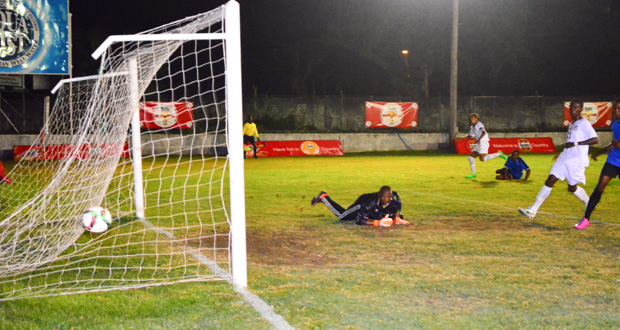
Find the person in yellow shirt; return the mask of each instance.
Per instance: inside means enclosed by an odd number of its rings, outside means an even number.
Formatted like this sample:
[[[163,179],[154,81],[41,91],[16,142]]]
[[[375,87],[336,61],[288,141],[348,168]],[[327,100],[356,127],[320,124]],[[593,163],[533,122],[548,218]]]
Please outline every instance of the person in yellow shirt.
[[[260,140],[258,132],[256,125],[253,121],[253,117],[250,117],[248,122],[245,123],[243,127],[243,133],[244,135],[243,140],[244,145],[252,144],[254,152],[254,158],[258,158],[257,155],[257,149],[255,139],[256,137],[256,140],[260,141]],[[246,153],[244,149],[244,158],[246,158]]]

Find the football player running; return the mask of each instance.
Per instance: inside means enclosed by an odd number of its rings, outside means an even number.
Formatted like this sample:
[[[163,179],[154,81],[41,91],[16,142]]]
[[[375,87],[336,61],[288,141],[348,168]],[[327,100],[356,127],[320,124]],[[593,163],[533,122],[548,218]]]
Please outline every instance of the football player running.
[[[580,201],[587,205],[589,200],[588,196],[584,189],[576,184],[586,184],[585,168],[589,165],[588,151],[590,145],[594,145],[598,143],[598,137],[590,122],[581,116],[583,109],[583,102],[580,100],[574,100],[570,102],[570,114],[573,122],[568,127],[567,141],[564,145],[565,149],[558,155],[554,156],[555,162],[544,185],[539,192],[533,205],[528,208],[519,208],[518,211],[523,215],[531,219],[534,219],[540,207],[550,194],[555,183],[559,180],[566,180],[568,186],[568,190],[574,194]]]

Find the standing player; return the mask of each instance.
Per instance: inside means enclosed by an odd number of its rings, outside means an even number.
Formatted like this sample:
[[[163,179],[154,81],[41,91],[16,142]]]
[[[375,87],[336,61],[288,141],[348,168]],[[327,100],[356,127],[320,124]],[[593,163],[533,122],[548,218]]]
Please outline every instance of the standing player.
[[[254,158],[257,158],[257,148],[255,140],[261,141],[260,140],[258,132],[256,125],[253,121],[253,117],[250,117],[248,122],[245,123],[243,127],[244,141],[243,140],[244,145],[252,145],[254,149]],[[246,150],[244,150],[244,158],[246,158]]]
[[[616,119],[611,125],[613,136],[612,142],[609,145],[592,155],[592,159],[596,162],[598,156],[604,153],[609,153],[605,164],[601,171],[600,177],[597,185],[593,192],[590,196],[583,219],[579,223],[575,225],[575,229],[582,230],[589,226],[589,220],[592,213],[598,204],[607,185],[612,179],[620,175],[620,98],[614,101],[613,109],[615,113]]]
[[[583,102],[580,100],[574,100],[570,102],[570,113],[572,121],[568,129],[567,141],[564,146],[566,148],[557,156],[553,158],[556,160],[544,185],[538,194],[534,203],[531,207],[526,209],[522,208],[518,209],[521,214],[531,219],[534,219],[539,208],[550,194],[555,183],[559,180],[566,180],[568,185],[568,190],[574,194],[578,199],[588,205],[589,198],[585,190],[577,185],[579,183],[586,185],[585,169],[589,164],[588,154],[589,146],[599,143],[597,135],[589,121],[581,116],[583,109]]]
[[[345,209],[330,198],[324,190],[317,196],[313,198],[311,205],[313,206],[321,202],[342,221],[350,220],[354,220],[357,225],[371,225],[385,227],[389,227],[394,223],[400,225],[409,225],[408,221],[402,220],[401,210],[402,204],[398,194],[388,186],[382,186],[379,192],[369,193],[361,195],[349,208]]]
[[[477,176],[475,168],[475,158],[479,156],[481,161],[486,161],[498,157],[505,159],[507,159],[507,156],[503,155],[502,151],[488,155],[489,143],[489,137],[483,125],[479,120],[479,115],[476,113],[471,113],[469,117],[471,125],[469,135],[464,137],[456,139],[459,140],[471,138],[475,138],[476,147],[472,150],[471,154],[468,158],[470,165],[471,173],[464,178],[476,178]]]

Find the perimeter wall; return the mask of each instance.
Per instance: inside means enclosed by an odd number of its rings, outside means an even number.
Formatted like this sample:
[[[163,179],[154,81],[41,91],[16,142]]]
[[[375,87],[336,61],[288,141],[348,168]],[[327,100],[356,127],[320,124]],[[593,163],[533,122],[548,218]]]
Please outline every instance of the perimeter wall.
[[[449,149],[447,98],[437,98],[414,100],[395,97],[354,97],[326,96],[305,98],[264,96],[244,100],[244,118],[254,117],[263,140],[340,140],[345,153],[399,150],[428,150]],[[478,112],[491,138],[510,137],[551,137],[556,145],[564,144],[566,137],[566,128],[562,126],[563,116],[563,103],[572,97],[546,97],[541,96],[521,97],[478,97],[460,97],[458,108],[458,121],[459,135],[465,135],[469,130],[468,115],[472,112]],[[404,130],[368,129],[364,127],[365,119],[365,101],[419,102],[418,129]],[[37,112],[25,122],[32,126],[25,129],[29,134],[15,134],[6,126],[0,132],[0,159],[11,159],[13,145],[28,145],[37,140],[42,120],[37,118]],[[610,142],[611,136],[609,128],[598,128],[601,146]],[[603,96],[601,97],[581,97],[585,101],[613,101],[616,96]]]

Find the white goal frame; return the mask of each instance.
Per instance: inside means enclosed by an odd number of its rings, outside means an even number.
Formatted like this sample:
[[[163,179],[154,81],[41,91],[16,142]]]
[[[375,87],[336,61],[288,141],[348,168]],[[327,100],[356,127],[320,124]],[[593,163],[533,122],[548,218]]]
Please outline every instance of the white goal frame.
[[[108,37],[97,49],[92,55],[93,59],[105,58],[107,50],[115,43],[133,41],[214,40],[224,40],[226,68],[226,91],[227,131],[226,143],[228,148],[230,191],[230,219],[232,284],[238,288],[247,288],[247,256],[245,218],[244,160],[240,151],[236,152],[243,144],[242,132],[243,122],[240,24],[240,12],[238,2],[231,0],[226,3],[224,11],[224,33],[163,34],[151,35],[117,35]],[[131,83],[130,98],[135,105],[131,121],[132,145],[132,153],[133,159],[141,159],[141,146],[139,104],[140,96],[137,90],[137,65],[135,59],[129,61],[129,79]],[[134,176],[134,198],[136,210],[136,217],[143,220],[149,217],[144,212],[144,201],[142,179],[142,163],[134,160],[133,164]],[[55,93],[63,84],[99,77],[91,76],[61,80],[51,92]]]

